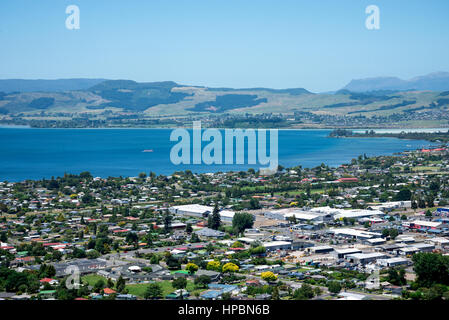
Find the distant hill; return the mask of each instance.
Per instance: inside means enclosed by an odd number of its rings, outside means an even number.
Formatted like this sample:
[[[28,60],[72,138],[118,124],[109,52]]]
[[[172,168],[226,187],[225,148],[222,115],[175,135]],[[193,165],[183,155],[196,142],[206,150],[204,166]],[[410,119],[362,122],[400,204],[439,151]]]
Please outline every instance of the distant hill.
[[[35,117],[47,117],[52,119],[85,118],[91,115],[97,115],[100,119],[131,117],[146,117],[157,119],[176,117],[201,117],[216,114],[252,115],[283,114],[293,119],[295,113],[311,113],[319,117],[352,115],[357,116],[387,116],[399,113],[406,117],[413,113],[436,112],[447,112],[449,105],[449,87],[444,87],[445,79],[449,74],[438,73],[406,81],[396,78],[376,78],[352,81],[350,85],[333,93],[314,93],[302,88],[282,89],[260,88],[214,88],[201,86],[183,85],[172,81],[154,82],[139,82],[127,80],[77,79],[55,80],[3,80],[3,85],[9,85],[0,89],[0,118],[14,115],[31,119]],[[411,87],[419,91],[403,89]],[[445,90],[434,91],[437,87]],[[38,91],[25,91],[33,89]]]
[[[0,80],[0,92],[10,93],[15,92],[60,92],[65,91],[84,90],[104,81],[106,79],[86,79],[80,78],[78,79],[67,79],[47,80],[43,80],[7,79]]]
[[[353,80],[342,89],[354,92],[363,92],[381,90],[420,90],[441,91],[445,91],[449,90],[449,72],[437,72],[426,75],[413,78],[408,80],[404,80],[396,77],[378,77]]]

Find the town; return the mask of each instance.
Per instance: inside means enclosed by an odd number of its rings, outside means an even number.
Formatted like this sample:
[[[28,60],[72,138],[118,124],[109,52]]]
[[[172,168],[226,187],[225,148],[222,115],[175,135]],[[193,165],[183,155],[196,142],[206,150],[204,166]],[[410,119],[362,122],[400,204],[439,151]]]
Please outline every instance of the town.
[[[265,176],[255,170],[198,174],[188,170],[167,176],[141,172],[137,177],[94,177],[88,172],[35,181],[0,182],[0,299],[7,300],[130,300],[153,299],[254,300],[374,300],[407,299],[424,300],[449,299],[449,152],[445,145],[437,148],[408,151],[390,156],[369,157],[363,154],[350,163],[333,168],[324,164],[314,168],[285,168],[280,165],[276,174]]]

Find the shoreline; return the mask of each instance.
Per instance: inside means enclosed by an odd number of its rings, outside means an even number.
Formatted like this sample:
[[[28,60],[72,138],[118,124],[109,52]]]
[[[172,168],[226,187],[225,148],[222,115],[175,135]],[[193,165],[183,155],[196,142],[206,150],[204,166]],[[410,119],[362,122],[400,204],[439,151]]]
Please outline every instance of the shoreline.
[[[308,131],[331,130],[352,130],[356,135],[365,134],[361,131],[374,130],[377,134],[400,134],[401,132],[412,133],[428,133],[447,132],[449,131],[449,127],[433,128],[427,128],[419,127],[415,128],[411,127],[397,128],[393,127],[371,128],[364,128],[356,127],[358,128],[338,127],[327,127],[319,128],[315,127],[305,128],[273,128],[257,127],[253,128],[241,127],[202,127],[202,129],[216,129],[220,130],[231,129],[239,129],[243,130],[252,129],[257,130],[261,129],[266,130],[291,131]],[[54,127],[35,127],[23,125],[0,125],[0,129],[55,129],[59,130],[63,129],[70,130],[143,130],[164,130],[187,129],[192,129],[192,126],[162,127],[135,127],[131,126],[127,127]],[[377,130],[390,130],[395,132],[377,132],[375,131]]]

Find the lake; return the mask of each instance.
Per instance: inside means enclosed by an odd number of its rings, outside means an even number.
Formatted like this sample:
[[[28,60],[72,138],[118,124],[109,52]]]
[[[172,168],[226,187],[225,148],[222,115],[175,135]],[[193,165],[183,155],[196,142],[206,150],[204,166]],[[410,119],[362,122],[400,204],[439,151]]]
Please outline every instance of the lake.
[[[175,165],[170,162],[170,150],[176,143],[169,140],[171,129],[44,129],[22,128],[0,128],[0,181],[21,181],[27,179],[40,179],[61,176],[65,173],[77,174],[83,171],[89,171],[95,176],[105,177],[112,176],[136,176],[141,172],[152,172],[169,175],[176,171],[189,169],[194,172],[238,171],[252,168],[259,169],[259,165]],[[304,167],[312,167],[324,163],[330,166],[338,166],[345,163],[349,163],[352,159],[364,154],[368,156],[381,155],[389,155],[398,152],[420,148],[431,145],[428,141],[416,140],[402,140],[394,138],[328,138],[329,130],[279,130],[279,163],[285,167],[300,165]],[[142,152],[145,150],[152,150],[152,152]]]

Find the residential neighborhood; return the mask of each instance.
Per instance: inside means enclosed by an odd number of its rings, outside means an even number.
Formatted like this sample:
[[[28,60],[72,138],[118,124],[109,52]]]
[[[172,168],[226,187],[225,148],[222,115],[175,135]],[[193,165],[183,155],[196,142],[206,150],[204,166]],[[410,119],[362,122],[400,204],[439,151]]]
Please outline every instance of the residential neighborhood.
[[[390,156],[368,157],[364,155],[347,164],[333,168],[324,164],[314,168],[280,168],[276,174],[264,176],[257,170],[203,174],[195,174],[190,171],[176,172],[169,176],[142,173],[137,177],[94,178],[88,171],[56,178],[18,182],[0,182],[0,300],[131,300],[154,299],[249,300],[381,300],[400,299],[429,300],[449,299],[449,151],[444,147],[410,151]]]

